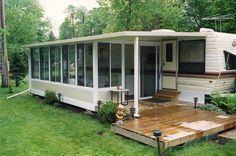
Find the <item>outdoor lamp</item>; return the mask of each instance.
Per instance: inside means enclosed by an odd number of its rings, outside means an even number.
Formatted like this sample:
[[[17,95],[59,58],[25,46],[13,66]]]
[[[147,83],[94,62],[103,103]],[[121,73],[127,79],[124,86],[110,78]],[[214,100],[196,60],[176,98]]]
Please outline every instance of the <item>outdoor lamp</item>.
[[[198,97],[194,97],[193,101],[194,99],[194,108],[197,108]]]
[[[160,145],[160,137],[162,134],[161,130],[158,128],[157,128],[153,130],[153,134],[156,138],[157,142],[157,155],[160,156],[161,156]]]
[[[133,120],[134,120],[134,115],[136,111],[137,110],[133,107],[131,107],[130,110],[131,115]]]
[[[59,104],[62,100],[62,93],[58,93],[58,98]]]

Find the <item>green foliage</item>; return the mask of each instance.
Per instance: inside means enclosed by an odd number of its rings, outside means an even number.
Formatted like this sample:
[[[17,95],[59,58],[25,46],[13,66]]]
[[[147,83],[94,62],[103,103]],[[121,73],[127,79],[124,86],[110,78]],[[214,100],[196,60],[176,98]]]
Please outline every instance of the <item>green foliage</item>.
[[[18,49],[18,50],[10,54],[9,61],[10,59],[10,69],[11,79],[13,79],[15,83],[15,86],[18,87],[25,77],[27,75],[28,71],[28,63],[27,54],[20,49]]]
[[[220,108],[229,113],[234,112],[232,111],[236,110],[236,95],[234,94],[228,94],[222,95],[218,93],[215,93],[217,94],[213,94],[212,97],[211,95],[212,99],[211,103],[215,105]]]
[[[223,113],[224,111],[218,107],[212,104],[204,104],[206,105],[201,105],[199,108],[199,109],[208,111],[212,112],[216,112]]]
[[[116,113],[118,104],[111,101],[107,101],[109,102],[102,103],[102,104],[98,112],[98,117],[99,121],[103,123],[107,122],[108,123],[112,123],[116,121]]]
[[[59,100],[57,96],[56,97],[56,92],[54,91],[46,90],[45,93],[45,102],[49,104],[53,104],[52,105],[58,102]]]

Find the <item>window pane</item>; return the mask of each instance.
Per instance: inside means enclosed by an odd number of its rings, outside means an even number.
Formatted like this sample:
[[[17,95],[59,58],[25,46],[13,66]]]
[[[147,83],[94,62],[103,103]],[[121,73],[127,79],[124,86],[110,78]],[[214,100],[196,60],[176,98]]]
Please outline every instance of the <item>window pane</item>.
[[[80,86],[84,86],[84,44],[78,44],[77,47],[77,72],[78,76],[77,74],[78,81],[78,85]]]
[[[225,66],[226,70],[235,70],[236,68],[236,56],[234,55],[233,55],[227,51],[224,51],[225,61]]]
[[[166,46],[166,62],[172,62],[173,60],[173,44],[171,43],[167,43]]]
[[[63,67],[63,71],[62,69],[63,73],[63,83],[67,83],[68,85],[68,74],[69,76],[68,71],[68,45],[63,45],[62,48],[62,53]]]
[[[49,49],[47,47],[43,47],[41,48],[40,49],[40,74],[41,80],[49,80]]]
[[[179,47],[180,45],[180,49],[179,54],[180,52],[179,72],[182,73],[204,73],[205,71],[205,40],[194,40],[190,41],[181,41]]]
[[[34,48],[32,49],[31,50],[31,77],[37,79],[39,79],[39,50],[38,48]]]
[[[122,48],[121,44],[111,44],[111,86],[120,86],[121,84],[121,67],[122,61],[121,63],[122,57],[121,59],[122,53],[121,55]]]
[[[70,45],[69,48],[69,84],[75,84],[75,45]]]
[[[109,43],[99,43],[98,46],[98,87],[100,88],[105,87],[109,87],[110,77],[110,69],[109,65],[110,67],[109,50]]]
[[[129,89],[129,95],[134,95],[134,45],[130,44],[126,44],[125,47],[125,88]]]
[[[85,44],[85,56],[86,62],[85,60],[86,64],[86,86],[89,87],[93,87],[93,45],[91,44]]]
[[[61,51],[60,53],[61,49],[59,46],[55,46],[57,47],[51,47],[50,50],[50,54],[51,70],[51,81],[56,82],[61,82]]]

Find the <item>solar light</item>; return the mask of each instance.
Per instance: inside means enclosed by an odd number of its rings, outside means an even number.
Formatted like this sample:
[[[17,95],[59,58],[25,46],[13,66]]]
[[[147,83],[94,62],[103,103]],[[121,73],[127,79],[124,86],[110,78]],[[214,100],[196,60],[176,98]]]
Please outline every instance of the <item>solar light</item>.
[[[134,115],[136,111],[137,110],[133,107],[131,107],[130,110],[131,115],[133,120],[134,120]]]
[[[58,93],[58,98],[59,104],[62,100],[62,93]]]
[[[194,108],[197,108],[198,97],[194,97],[193,101],[194,99]]]
[[[160,156],[161,156],[160,145],[160,137],[162,134],[161,130],[158,128],[157,128],[153,130],[153,134],[156,138],[157,142],[157,155]]]

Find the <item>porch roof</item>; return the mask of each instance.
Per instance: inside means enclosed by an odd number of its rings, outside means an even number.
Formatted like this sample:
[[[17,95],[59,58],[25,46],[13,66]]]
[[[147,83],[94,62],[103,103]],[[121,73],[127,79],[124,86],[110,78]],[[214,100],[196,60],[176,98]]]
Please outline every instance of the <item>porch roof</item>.
[[[77,38],[60,40],[45,42],[34,43],[30,44],[24,45],[21,47],[27,48],[43,46],[58,45],[62,44],[66,44],[82,42],[98,41],[117,40],[133,40],[135,36],[136,37],[140,37],[140,40],[147,41],[158,41],[164,39],[174,39],[179,38],[183,39],[194,38],[204,38],[207,36],[206,32],[176,32],[158,31],[124,31],[122,32],[109,33],[105,34],[91,36],[81,37]]]

